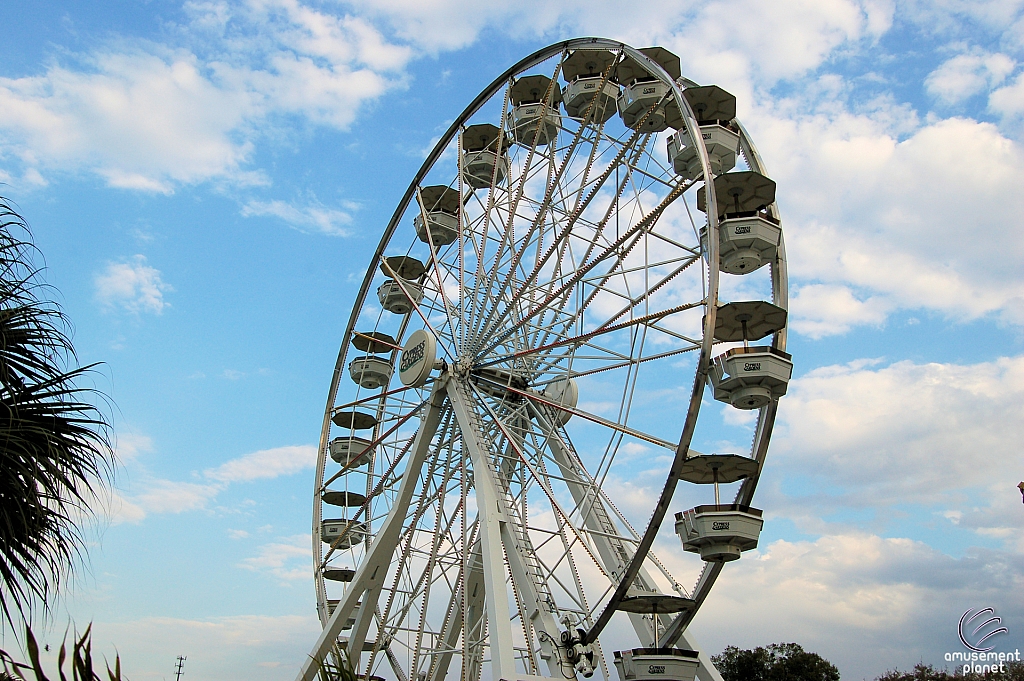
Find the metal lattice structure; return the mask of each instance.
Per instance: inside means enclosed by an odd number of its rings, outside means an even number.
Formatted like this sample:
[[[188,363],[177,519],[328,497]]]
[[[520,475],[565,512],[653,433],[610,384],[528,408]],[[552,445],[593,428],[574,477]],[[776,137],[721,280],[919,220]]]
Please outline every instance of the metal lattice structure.
[[[613,655],[623,678],[646,678],[635,662],[651,657],[671,679],[695,673],[705,681],[721,678],[685,631],[726,563],[757,544],[761,511],[749,508],[791,366],[786,348],[787,274],[774,188],[725,91],[681,78],[678,58],[662,48],[635,49],[611,40],[585,38],[552,45],[517,63],[479,95],[441,138],[410,185],[385,230],[355,302],[334,371],[320,441],[313,510],[316,605],[324,630],[298,678],[307,680],[350,664],[356,675],[407,681],[611,677],[613,645],[629,635],[642,648]],[[704,401],[713,398],[754,414],[748,453],[704,456],[690,449]],[[663,524],[679,485],[715,484],[715,505],[696,506],[676,516],[678,538],[667,544]],[[719,302],[720,287],[759,293],[770,300]],[[668,563],[693,571],[686,586],[670,572]],[[722,505],[718,486],[734,484],[736,497]],[[653,493],[645,464],[661,461]]]

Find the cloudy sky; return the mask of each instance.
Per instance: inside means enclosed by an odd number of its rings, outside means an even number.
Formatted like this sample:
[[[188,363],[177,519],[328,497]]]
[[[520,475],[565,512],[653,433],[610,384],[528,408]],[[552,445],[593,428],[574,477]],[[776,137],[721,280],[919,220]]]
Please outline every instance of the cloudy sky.
[[[636,46],[663,45],[681,56],[683,75],[736,93],[740,114],[778,186],[792,276],[791,348],[797,364],[756,501],[768,518],[759,549],[728,568],[691,630],[708,651],[794,640],[836,662],[845,678],[863,679],[960,650],[955,622],[967,609],[994,606],[1009,629],[999,649],[1024,647],[1024,511],[1016,484],[1024,478],[1024,182],[1024,1],[750,0],[650,0],[627,12],[628,3],[437,0],[50,1],[6,2],[0,82],[0,193],[14,201],[30,222],[85,362],[103,361],[94,385],[112,396],[122,470],[90,555],[45,638],[57,642],[68,619],[95,623],[99,650],[120,652],[130,679],[169,679],[177,654],[187,654],[186,679],[289,679],[317,635],[308,532],[316,439],[340,337],[362,274],[392,210],[433,142],[477,93],[511,63],[546,44],[578,35],[608,36]]]

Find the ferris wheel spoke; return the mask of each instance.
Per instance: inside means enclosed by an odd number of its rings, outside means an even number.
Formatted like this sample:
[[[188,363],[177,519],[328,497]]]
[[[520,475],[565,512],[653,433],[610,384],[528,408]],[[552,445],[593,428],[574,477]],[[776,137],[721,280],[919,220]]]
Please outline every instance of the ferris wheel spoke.
[[[438,554],[442,538],[447,539],[447,533],[440,530],[443,524],[444,506],[444,496],[437,501],[437,516],[435,520],[435,532],[427,565],[424,571],[425,576],[431,575],[438,559]],[[429,605],[430,589],[423,589],[422,601],[420,607],[420,618],[415,641],[411,670],[414,675],[418,673],[424,632],[426,628],[427,614]],[[460,498],[459,506],[453,512],[452,522],[463,510]],[[454,468],[450,466],[449,477],[454,474]]]
[[[377,651],[389,632],[384,629],[384,622],[389,621],[400,581],[408,576],[401,567],[409,565],[414,543],[417,538],[417,532],[423,517],[430,508],[433,500],[429,487],[434,478],[437,467],[442,461],[439,450],[434,449],[434,456],[430,457],[422,485],[422,493],[415,506],[415,510],[403,537],[404,541],[397,563],[400,567],[395,572],[391,588],[387,592],[387,600],[383,614],[379,616],[380,623],[378,627],[379,635],[374,649],[370,654],[365,670],[368,677],[373,668],[373,664]],[[410,593],[398,620],[403,620],[425,578],[429,575],[430,567],[419,576],[418,584],[410,589]],[[446,475],[433,495],[442,494],[446,484]],[[447,457],[444,462],[450,462],[452,457]],[[444,432],[448,428],[441,428],[438,432]],[[365,604],[362,609],[368,608]]]
[[[549,159],[549,173],[545,187],[545,192],[534,217],[522,240],[522,246],[516,250],[508,266],[508,271],[513,273],[517,270],[530,247],[534,242],[534,235],[537,235],[535,248],[537,259],[535,269],[541,266],[541,253],[543,249],[543,229],[541,229],[556,193],[562,186],[562,179],[575,157],[575,153],[583,138],[587,120],[583,124],[579,125],[562,157],[561,162],[555,171],[551,172],[550,168],[554,163],[554,154]],[[494,267],[489,278],[493,282],[497,275],[500,264],[500,258],[496,258]],[[601,82],[602,86],[607,81],[608,71]],[[585,171],[585,176],[589,171],[589,165],[592,161],[588,158],[588,166]]]
[[[468,552],[469,575],[464,576],[461,565],[458,574],[458,587],[452,590],[445,616],[438,638],[439,642],[435,648],[425,677],[431,681],[445,681],[453,654],[461,652],[457,646],[460,636],[468,637],[463,634],[465,620],[468,633],[480,629],[484,620],[483,608],[485,593],[483,572],[481,568],[481,543],[475,540]],[[477,674],[470,673],[464,678],[477,679]]]
[[[331,411],[332,415],[351,408],[377,401],[395,397],[417,389],[412,386],[405,386],[389,390],[332,407]],[[401,401],[400,407],[405,407],[425,404],[425,401],[416,400],[418,401]]]
[[[638,305],[648,303],[650,296],[666,285],[689,266],[696,259],[687,259],[684,263],[660,281],[646,289],[643,294],[628,299],[629,303],[618,311],[610,315],[597,327],[591,331],[574,337],[567,338],[563,335],[581,319],[585,308],[583,304],[570,316],[559,324],[565,330],[561,333],[546,329],[543,338],[539,333],[532,347],[553,349],[561,347],[573,350],[592,338],[609,333],[641,324],[653,326],[657,321],[678,313],[704,305],[704,301],[685,303],[663,311],[653,312],[616,324],[612,323],[627,314]],[[562,338],[556,341],[547,342],[551,335]],[[685,338],[686,342],[693,343],[692,339]]]
[[[539,274],[544,266],[553,254],[562,252],[561,244],[567,240],[574,230],[574,226],[597,195],[604,184],[612,175],[635,141],[642,134],[635,130],[627,144],[623,145],[613,160],[601,175],[596,180],[584,199],[579,202],[564,224],[555,235],[553,242],[543,256],[538,259],[531,274],[524,281],[524,286],[530,286]],[[479,329],[481,334],[488,328],[494,326],[495,322],[488,318]],[[504,294],[504,289],[508,287],[510,280],[506,280],[502,288],[494,298],[498,301]],[[585,188],[581,185],[580,192]],[[621,184],[618,192],[621,192]]]
[[[552,342],[478,363],[476,367],[482,368],[505,363],[524,357],[535,355],[546,355],[556,349],[565,348],[567,355],[580,347],[589,346],[604,350],[588,342],[601,336],[644,325],[653,325],[654,322],[680,312],[702,306],[703,303],[688,303],[666,310],[658,311],[617,324],[609,324],[616,319],[624,315],[631,308],[625,308],[593,331]],[[692,339],[686,339],[693,344]]]
[[[682,192],[681,188],[677,187],[650,213],[627,230],[601,253],[599,257],[584,265],[543,302],[532,311],[522,317],[517,323],[510,326],[500,333],[480,355],[485,355],[514,333],[526,321],[533,318],[544,309],[544,305],[554,301],[565,294],[599,264],[611,255],[616,254],[618,249],[629,241],[633,241],[643,230],[651,228],[664,211]],[[622,256],[616,258],[621,261]]]
[[[677,444],[656,437],[613,421],[579,409],[569,407],[547,399],[541,394],[534,391],[520,390],[511,386],[501,385],[502,389],[524,398],[535,405],[538,404],[548,408],[582,418],[615,431],[673,451],[677,448]]]
[[[562,471],[566,485],[573,497],[581,517],[580,523],[595,546],[604,564],[605,570],[614,577],[621,575],[635,553],[639,537],[600,487],[587,472],[564,431],[560,432],[549,417],[553,412],[539,409],[532,405],[532,413],[545,437],[545,443],[554,461]],[[641,641],[650,641],[654,638],[652,624],[639,615],[630,614],[630,620]],[[645,567],[641,566],[635,579],[636,587],[643,591],[656,592],[655,583]],[[686,594],[675,580],[652,554],[647,555],[681,594]],[[622,536],[607,509],[611,508],[631,536]],[[610,594],[610,589],[599,596],[601,600]],[[588,609],[587,625],[592,624]]]
[[[485,286],[485,290],[490,288],[498,275],[501,260],[506,249],[511,249],[515,240],[514,233],[515,219],[519,204],[523,200],[528,180],[530,179],[533,160],[538,154],[538,144],[543,126],[538,125],[526,156],[520,176],[518,187],[508,209],[508,218],[504,224],[502,237],[498,244],[494,258],[494,266],[488,275],[488,282]],[[550,81],[542,100],[548,107],[552,99],[552,89],[555,85],[561,62],[556,67],[554,76]],[[511,130],[510,135],[515,138],[515,131]],[[511,89],[511,82],[507,89],[509,93]],[[501,125],[506,125],[504,120]]]
[[[624,146],[615,160],[602,174],[579,207],[568,217],[565,223],[555,235],[553,242],[545,253],[537,262],[532,272],[527,275],[519,289],[513,293],[506,308],[506,312],[493,319],[489,318],[481,328],[485,331],[496,329],[512,311],[517,311],[517,302],[534,283],[549,259],[557,253],[559,257],[557,262],[560,263],[574,231],[575,226],[590,203],[598,194],[599,189],[612,174],[621,158],[630,147]],[[602,220],[595,227],[587,254],[589,254],[600,238],[611,214],[614,205],[625,186],[625,178],[618,184],[615,200],[611,202]],[[504,293],[504,289],[509,287],[515,281],[515,277],[509,277],[497,297],[499,299]],[[641,133],[635,132],[631,142]],[[643,153],[640,149],[635,153]],[[585,255],[582,262],[586,261]]]
[[[590,551],[589,547],[584,539],[570,522],[571,518],[570,514],[566,512],[558,501],[554,492],[546,480],[530,462],[523,450],[522,445],[517,444],[515,438],[502,418],[487,404],[487,400],[474,386],[473,389],[484,412],[488,415],[493,426],[506,439],[510,446],[510,450],[520,461],[528,472],[530,477],[543,492],[554,514],[572,529],[581,545],[591,556],[595,564],[599,569],[603,569],[600,563]],[[514,513],[514,509],[510,512]]]

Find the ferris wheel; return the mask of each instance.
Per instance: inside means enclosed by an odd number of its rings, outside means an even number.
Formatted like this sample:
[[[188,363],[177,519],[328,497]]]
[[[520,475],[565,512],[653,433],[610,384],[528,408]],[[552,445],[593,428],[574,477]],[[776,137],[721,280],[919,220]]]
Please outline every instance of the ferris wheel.
[[[732,94],[682,78],[679,58],[663,48],[636,49],[608,39],[585,38],[552,45],[518,62],[476,97],[430,152],[387,225],[355,301],[334,370],[320,441],[313,505],[315,604],[324,629],[298,677],[380,678],[400,681],[573,679],[583,677],[720,681],[721,677],[687,631],[725,564],[758,544],[762,512],[750,506],[792,362],[785,350],[788,294],[785,254],[773,183],[737,116]],[[701,454],[690,445],[742,441],[745,451]]]

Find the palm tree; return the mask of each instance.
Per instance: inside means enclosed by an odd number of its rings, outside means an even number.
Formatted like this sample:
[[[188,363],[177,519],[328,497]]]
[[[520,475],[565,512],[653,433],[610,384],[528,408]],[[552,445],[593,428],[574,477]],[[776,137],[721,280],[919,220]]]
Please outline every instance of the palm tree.
[[[38,255],[26,223],[7,199],[0,196],[0,604],[5,618],[16,630],[15,619],[26,620],[37,602],[46,612],[84,550],[83,523],[90,518],[97,495],[112,479],[114,462],[109,421],[92,403],[103,394],[77,384],[95,365],[79,367],[69,334],[69,320],[50,296],[54,290],[43,282],[33,259]]]

